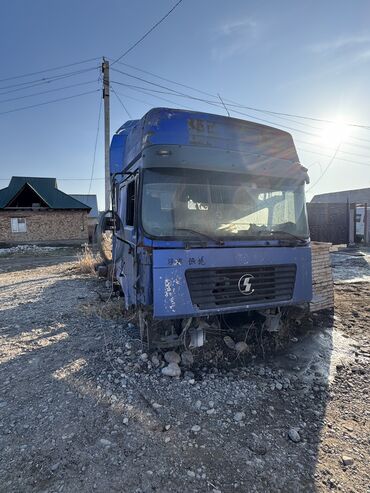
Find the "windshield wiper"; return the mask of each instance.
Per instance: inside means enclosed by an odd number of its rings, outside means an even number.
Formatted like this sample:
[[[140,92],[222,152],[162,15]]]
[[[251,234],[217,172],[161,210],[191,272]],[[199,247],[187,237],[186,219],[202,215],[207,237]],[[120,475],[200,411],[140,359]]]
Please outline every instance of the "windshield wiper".
[[[174,228],[174,231],[186,231],[190,232],[194,234],[200,235],[220,245],[224,245],[224,243],[222,240],[215,238],[210,235],[206,233],[188,228]]]
[[[260,231],[257,233],[261,235],[265,233],[268,234],[272,234],[272,235],[276,234],[280,235],[281,234],[285,234],[301,243],[306,243],[307,241],[307,239],[301,237],[289,232],[282,230],[269,230],[265,231]]]

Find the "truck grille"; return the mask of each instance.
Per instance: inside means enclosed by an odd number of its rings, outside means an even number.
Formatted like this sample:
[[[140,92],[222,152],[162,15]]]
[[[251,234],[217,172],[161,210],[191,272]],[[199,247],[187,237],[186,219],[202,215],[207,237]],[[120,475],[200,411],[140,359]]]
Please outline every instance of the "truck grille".
[[[287,264],[285,265],[253,266],[230,268],[200,269],[190,269],[186,271],[186,278],[192,302],[201,309],[207,309],[238,306],[290,300],[293,295],[296,273],[296,264]]]

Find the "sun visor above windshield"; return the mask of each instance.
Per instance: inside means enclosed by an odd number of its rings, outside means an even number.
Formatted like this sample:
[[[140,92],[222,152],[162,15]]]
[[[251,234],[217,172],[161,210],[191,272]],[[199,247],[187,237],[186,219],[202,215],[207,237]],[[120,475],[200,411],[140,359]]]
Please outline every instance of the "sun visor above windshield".
[[[169,145],[165,146],[154,145],[145,149],[142,155],[143,163],[143,168],[184,168],[213,171],[248,174],[264,176],[269,176],[290,179],[299,182],[308,182],[307,170],[297,162],[287,160],[271,156],[250,154],[245,152],[216,149],[192,146]]]

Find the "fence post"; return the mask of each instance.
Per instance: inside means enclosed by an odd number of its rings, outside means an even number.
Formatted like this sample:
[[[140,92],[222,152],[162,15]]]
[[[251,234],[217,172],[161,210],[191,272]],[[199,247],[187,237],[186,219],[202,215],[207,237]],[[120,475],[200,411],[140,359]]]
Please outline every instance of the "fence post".
[[[366,202],[364,205],[364,245],[367,246],[368,246],[369,241],[369,237],[368,218],[368,205]]]

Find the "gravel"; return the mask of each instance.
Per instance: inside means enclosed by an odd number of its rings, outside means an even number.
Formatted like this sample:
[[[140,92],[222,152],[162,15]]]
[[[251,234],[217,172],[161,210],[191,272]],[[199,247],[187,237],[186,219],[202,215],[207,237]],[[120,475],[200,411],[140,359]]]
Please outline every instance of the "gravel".
[[[296,428],[290,428],[288,432],[288,436],[290,440],[296,443],[300,442],[301,440],[301,438],[299,432]]]
[[[313,317],[314,324],[290,334],[298,340],[276,353],[251,353],[252,347],[241,355],[225,343],[223,337],[210,336],[206,346],[191,352],[193,363],[183,358],[184,352],[176,351],[178,361],[167,362],[162,351],[151,353],[141,345],[134,319],[126,322],[122,314],[122,300],[114,297],[107,303],[101,302],[111,294],[104,282],[77,272],[72,262],[49,263],[38,256],[37,264],[21,262],[15,257],[5,264],[8,272],[0,274],[0,461],[1,492],[25,492],[124,491],[138,493],[157,491],[176,493],[217,491],[224,492],[321,492],[334,489],[356,493],[365,492],[369,481],[367,461],[369,428],[368,398],[369,306],[369,286],[365,283],[336,285],[336,321],[327,313]],[[169,378],[162,371],[172,367],[176,378]],[[339,359],[330,348],[340,343]],[[230,332],[232,341],[245,338]],[[346,464],[343,458],[350,458],[354,463]]]

